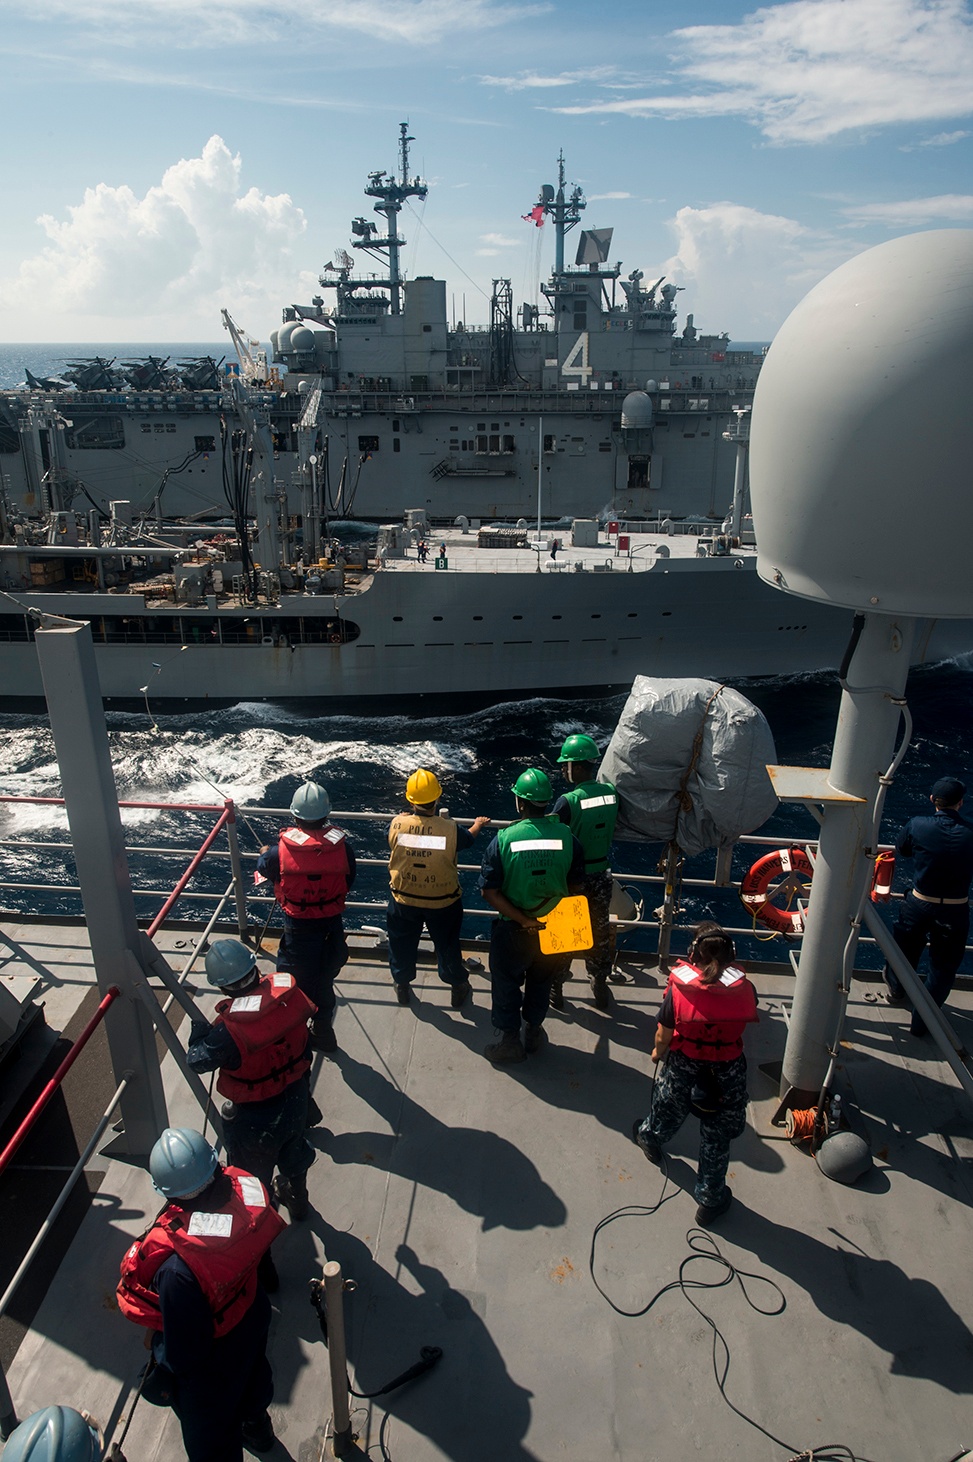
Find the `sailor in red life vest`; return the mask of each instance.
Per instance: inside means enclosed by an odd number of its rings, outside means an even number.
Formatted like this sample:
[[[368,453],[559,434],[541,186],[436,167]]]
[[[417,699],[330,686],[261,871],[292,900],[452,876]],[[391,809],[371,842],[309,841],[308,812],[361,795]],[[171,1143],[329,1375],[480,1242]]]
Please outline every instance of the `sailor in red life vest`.
[[[330,800],[325,789],[315,782],[305,782],[295,793],[290,809],[296,823],[282,832],[276,847],[263,847],[257,865],[258,875],[273,882],[283,914],[284,930],[278,950],[277,969],[292,974],[303,992],[317,1008],[311,1031],[313,1049],[327,1053],[338,1050],[333,1025],[336,1001],[334,982],[349,955],[341,917],[347,895],[356,874],[355,856],[344,831],[329,823]]]
[[[273,1398],[273,1378],[266,1351],[272,1307],[258,1279],[258,1263],[285,1226],[259,1179],[231,1166],[221,1168],[214,1148],[195,1130],[167,1128],[151,1150],[149,1166],[154,1185],[168,1200],[146,1233],[129,1247],[122,1262],[117,1298],[123,1316],[149,1329],[156,1368],[151,1380],[154,1397],[169,1400],[180,1422],[188,1462],[243,1462],[243,1446],[255,1453],[270,1452],[276,1441],[268,1408]]]
[[[660,1011],[652,1059],[658,1066],[649,1115],[633,1125],[633,1138],[651,1162],[662,1165],[662,1145],[673,1137],[691,1110],[701,1119],[697,1181],[694,1192],[697,1203],[696,1222],[704,1227],[728,1210],[733,1196],[725,1181],[731,1141],[745,1130],[747,1102],[746,1067],[742,1037],[747,1024],[758,1021],[756,992],[741,968],[735,964],[734,942],[716,923],[698,925],[687,959],[676,964],[671,973]]]
[[[223,1097],[224,1137],[229,1163],[257,1176],[296,1222],[308,1217],[307,1173],[316,1156],[307,1139],[309,1097],[308,1074],[311,1064],[308,1023],[316,1010],[288,973],[279,972],[261,977],[254,952],[237,940],[216,940],[205,955],[206,978],[227,997],[217,1004],[215,1022],[193,1020],[187,1064],[198,1073],[220,1070],[217,1089]]]

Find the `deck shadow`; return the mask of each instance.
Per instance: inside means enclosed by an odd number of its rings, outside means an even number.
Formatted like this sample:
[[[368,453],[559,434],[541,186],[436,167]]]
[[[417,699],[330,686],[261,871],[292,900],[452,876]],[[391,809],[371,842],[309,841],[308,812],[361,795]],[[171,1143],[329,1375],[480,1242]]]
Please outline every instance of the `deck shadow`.
[[[338,1165],[366,1162],[450,1197],[462,1210],[481,1217],[483,1230],[500,1227],[519,1230],[560,1227],[566,1222],[567,1210],[561,1197],[544,1181],[529,1157],[499,1134],[470,1127],[448,1125],[428,1111],[377,1070],[342,1052],[336,1062],[348,1087],[387,1122],[392,1132],[344,1132],[332,1138],[325,1147],[330,1160]]]
[[[532,1393],[513,1379],[485,1321],[486,1296],[453,1288],[438,1268],[425,1264],[406,1243],[398,1246],[395,1257],[420,1290],[416,1294],[380,1265],[361,1239],[312,1218],[330,1260],[336,1260],[359,1287],[346,1304],[346,1325],[357,1390],[375,1391],[419,1359],[420,1347],[433,1344],[442,1347],[444,1357],[430,1373],[373,1403],[393,1417],[389,1445],[390,1455],[398,1455],[393,1421],[397,1419],[428,1438],[443,1457],[461,1462],[540,1462],[523,1443],[530,1425]]]
[[[889,1373],[929,1380],[959,1395],[973,1394],[973,1334],[939,1289],[928,1279],[911,1277],[890,1260],[872,1258],[835,1230],[835,1245],[829,1245],[796,1227],[780,1225],[737,1201],[721,1225],[719,1233],[804,1290],[819,1312],[841,1326],[854,1330],[890,1357]]]

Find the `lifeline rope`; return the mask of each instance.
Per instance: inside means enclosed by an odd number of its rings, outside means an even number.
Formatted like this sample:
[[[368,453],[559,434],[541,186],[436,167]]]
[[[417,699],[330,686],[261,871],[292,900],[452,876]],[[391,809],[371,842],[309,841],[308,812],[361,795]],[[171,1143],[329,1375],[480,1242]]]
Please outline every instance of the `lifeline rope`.
[[[691,812],[694,803],[688,789],[688,781],[697,768],[703,745],[703,740],[707,718],[715,700],[725,687],[721,683],[707,700],[694,739],[688,763],[675,793],[677,805],[673,830],[665,852],[660,859],[657,871],[661,873],[666,871],[670,849],[675,849],[672,882],[667,886],[666,895],[671,898],[674,907],[678,903],[681,887],[684,855],[677,839],[681,814]]]
[[[677,1290],[712,1332],[712,1360],[714,1376],[722,1399],[738,1417],[788,1454],[788,1462],[871,1462],[843,1444],[833,1443],[799,1451],[756,1421],[732,1402],[726,1391],[731,1355],[728,1343],[716,1323],[692,1297],[692,1291],[721,1289],[737,1282],[749,1307],[761,1315],[774,1318],[786,1310],[786,1299],[780,1286],[768,1276],[740,1269],[727,1259],[712,1236],[700,1228],[690,1228],[685,1236],[691,1252],[681,1260],[676,1278],[664,1285],[640,1308],[628,1310],[615,1303],[598,1280],[595,1269],[597,1239],[603,1229],[618,1219],[636,1216],[651,1216],[680,1191],[676,1186],[670,1194],[666,1190],[670,1180],[664,1156],[662,1156],[663,1186],[658,1201],[653,1206],[627,1205],[604,1217],[594,1228],[589,1256],[589,1272],[594,1285],[616,1313],[631,1318],[644,1316],[667,1294]],[[762,1308],[748,1291],[747,1280],[764,1284],[776,1293],[779,1302],[769,1308]],[[720,1272],[714,1279],[691,1277],[690,1270],[701,1263],[715,1265]]]

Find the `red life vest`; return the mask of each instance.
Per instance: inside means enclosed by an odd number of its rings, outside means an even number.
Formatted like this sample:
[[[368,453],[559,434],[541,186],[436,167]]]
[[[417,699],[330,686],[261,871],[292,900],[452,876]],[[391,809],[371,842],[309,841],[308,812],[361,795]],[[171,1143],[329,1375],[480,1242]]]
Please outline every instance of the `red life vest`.
[[[281,833],[279,843],[280,878],[275,887],[275,895],[285,913],[294,918],[325,918],[339,914],[344,910],[349,868],[344,842],[345,832],[333,827],[308,829],[292,827]]]
[[[216,1007],[219,1020],[227,1029],[242,1057],[242,1064],[234,1071],[222,1069],[216,1086],[220,1093],[237,1103],[257,1102],[277,1096],[307,1071],[311,1064],[307,1057],[308,1021],[317,1008],[298,988],[292,976],[283,972],[262,977],[252,991],[219,1003]]]
[[[162,1308],[153,1282],[160,1267],[174,1252],[189,1266],[213,1313],[214,1339],[223,1337],[241,1321],[256,1297],[258,1262],[286,1224],[269,1202],[267,1191],[258,1178],[229,1166],[222,1171],[231,1183],[230,1197],[219,1207],[207,1212],[195,1207],[184,1208],[175,1200],[167,1204],[144,1235],[130,1246],[122,1261],[121,1276],[116,1293],[120,1311],[128,1319],[157,1331],[163,1329]]]
[[[672,994],[675,1024],[672,1048],[693,1059],[718,1062],[731,1061],[743,1054],[742,1034],[747,1024],[758,1020],[755,990],[741,969],[729,965],[718,981],[708,985],[702,983],[702,970],[687,962],[679,962],[671,972],[667,992]]]

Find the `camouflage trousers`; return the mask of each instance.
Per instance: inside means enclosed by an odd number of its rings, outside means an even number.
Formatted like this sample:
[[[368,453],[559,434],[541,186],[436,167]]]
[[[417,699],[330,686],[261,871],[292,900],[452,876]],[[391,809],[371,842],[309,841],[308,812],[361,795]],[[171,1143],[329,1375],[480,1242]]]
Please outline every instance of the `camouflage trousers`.
[[[585,875],[582,884],[582,890],[588,901],[594,946],[585,958],[586,971],[592,980],[607,980],[612,971],[614,959],[614,940],[609,918],[613,884],[612,876],[609,870]]]
[[[747,1101],[746,1060],[742,1055],[729,1062],[702,1061],[688,1057],[677,1050],[672,1050],[658,1067],[650,1110],[639,1130],[663,1146],[676,1134],[689,1112],[693,1088],[702,1079],[713,1084],[721,1097],[720,1109],[713,1115],[700,1119],[700,1136],[697,1181],[693,1194],[699,1205],[717,1205],[723,1195],[731,1141],[745,1130]]]

